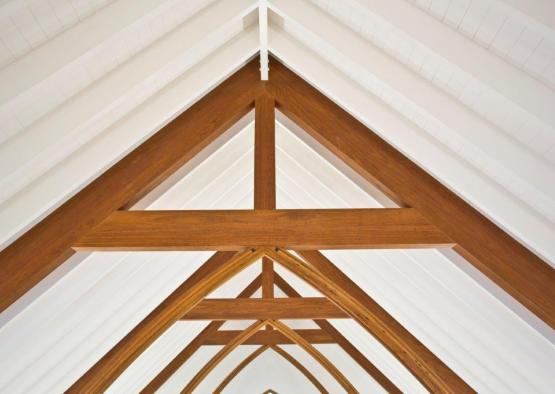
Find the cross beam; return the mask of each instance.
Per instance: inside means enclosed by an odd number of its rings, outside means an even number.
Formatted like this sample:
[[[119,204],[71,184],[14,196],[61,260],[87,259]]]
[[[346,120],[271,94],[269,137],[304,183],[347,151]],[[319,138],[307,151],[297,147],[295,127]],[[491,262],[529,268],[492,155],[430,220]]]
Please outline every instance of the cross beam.
[[[274,345],[293,344],[292,340],[276,330],[260,330],[242,344],[247,345]],[[320,329],[299,329],[294,331],[309,343],[314,344],[329,344],[336,343],[334,338],[324,330]],[[205,339],[203,345],[225,345],[240,333],[240,331],[234,330],[221,330],[215,332]]]
[[[276,320],[289,319],[325,319],[348,318],[347,314],[326,298],[315,298],[267,298],[223,299],[205,299],[183,317],[182,320],[252,320],[260,319],[267,320],[272,319]]]
[[[73,245],[76,250],[238,250],[246,248],[276,245],[286,249],[304,250],[308,249],[393,248],[412,248],[453,246],[452,241],[413,209],[409,208],[393,209],[373,209],[253,210],[205,211],[117,211]]]

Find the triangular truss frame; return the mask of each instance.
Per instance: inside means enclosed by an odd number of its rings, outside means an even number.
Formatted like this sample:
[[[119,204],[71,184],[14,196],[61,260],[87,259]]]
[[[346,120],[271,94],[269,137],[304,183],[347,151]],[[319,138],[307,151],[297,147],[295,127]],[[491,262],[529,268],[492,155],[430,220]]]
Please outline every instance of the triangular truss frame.
[[[548,265],[354,118],[272,57],[270,80],[259,81],[258,60],[251,61],[0,253],[0,311],[6,308],[78,250],[215,250],[213,256],[71,387],[69,392],[102,392],[151,344],[174,323],[193,311],[208,294],[255,261],[262,259],[262,275],[244,290],[238,298],[246,298],[261,286],[264,299],[273,299],[274,283],[290,297],[300,297],[293,288],[274,272],[273,264],[278,263],[318,290],[349,317],[355,320],[377,339],[431,392],[472,392],[468,385],[325,257],[317,249],[451,247],[550,326],[555,328],[555,274]],[[254,211],[126,211],[253,109],[255,113],[255,176]],[[275,112],[276,108],[360,175],[398,204],[396,209],[322,210],[276,210],[275,167]],[[260,320],[244,332],[237,333],[184,390],[189,393],[226,354],[267,326],[304,348],[324,366],[349,393],[355,390],[345,377],[301,335],[275,319]],[[199,348],[218,333],[223,322],[213,320],[143,391],[152,393]],[[321,330],[338,344],[389,392],[399,392],[398,388],[374,366],[326,320],[315,319]],[[277,344],[265,343],[248,360],[268,349],[279,349]]]

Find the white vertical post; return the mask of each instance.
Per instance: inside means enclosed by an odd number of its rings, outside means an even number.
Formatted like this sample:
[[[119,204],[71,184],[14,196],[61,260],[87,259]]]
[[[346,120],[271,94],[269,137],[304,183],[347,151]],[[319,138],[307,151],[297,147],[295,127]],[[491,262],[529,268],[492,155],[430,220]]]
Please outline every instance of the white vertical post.
[[[260,64],[261,80],[268,80],[269,71],[268,62],[268,25],[267,4],[267,0],[259,0],[259,26],[260,48]]]

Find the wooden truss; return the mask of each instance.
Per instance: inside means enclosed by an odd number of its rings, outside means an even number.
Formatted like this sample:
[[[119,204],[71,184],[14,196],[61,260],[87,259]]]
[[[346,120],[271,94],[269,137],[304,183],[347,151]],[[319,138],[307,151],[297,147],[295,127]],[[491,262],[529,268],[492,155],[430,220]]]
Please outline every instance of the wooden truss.
[[[217,388],[220,392],[241,369],[265,351],[275,351],[299,368],[322,393],[326,391],[313,376],[278,345],[291,343],[298,344],[326,368],[349,393],[355,391],[351,384],[312,344],[336,343],[389,392],[401,391],[328,322],[326,318],[352,318],[383,344],[431,392],[472,392],[470,387],[321,253],[317,249],[451,247],[550,326],[555,328],[555,273],[547,264],[355,119],[277,61],[271,58],[271,77],[269,81],[259,81],[258,61],[250,62],[0,253],[0,311],[6,308],[51,272],[77,250],[213,250],[217,252],[71,387],[70,392],[100,392],[106,389],[140,354],[174,323],[181,319],[205,319],[213,321],[152,380],[142,392],[154,392],[201,346],[220,345],[224,346],[183,390],[190,393],[232,349],[243,344],[259,344],[259,348],[239,365]],[[254,211],[126,211],[254,108],[255,112],[255,182]],[[317,210],[276,210],[275,169],[275,107],[355,171],[398,204],[397,209]],[[244,269],[262,258],[262,273],[234,300],[203,300],[207,295]],[[303,298],[273,270],[273,264],[280,264],[321,292],[326,298]],[[320,328],[315,330],[292,330],[278,320],[286,318],[313,319]],[[257,319],[246,331],[220,331],[222,324],[229,319]],[[291,298],[274,299],[274,284]],[[261,286],[263,299],[248,299]]]

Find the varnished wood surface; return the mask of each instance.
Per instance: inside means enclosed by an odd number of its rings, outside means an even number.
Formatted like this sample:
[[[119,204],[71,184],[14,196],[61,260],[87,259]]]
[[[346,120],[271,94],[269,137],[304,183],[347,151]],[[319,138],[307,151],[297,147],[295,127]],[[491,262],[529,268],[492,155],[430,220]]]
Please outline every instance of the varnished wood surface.
[[[267,298],[221,299],[205,299],[200,302],[183,317],[182,320],[265,320],[273,319],[277,320],[292,319],[327,319],[348,318],[347,314],[326,298],[318,297],[310,297],[306,298],[275,298],[271,299]]]
[[[5,249],[0,252],[0,313],[51,272],[73,253],[71,247],[75,241],[116,210],[138,200],[207,146],[253,108],[254,100],[260,87],[259,81],[258,62],[254,59],[166,126],[134,150]]]
[[[221,321],[216,321],[211,323],[204,329],[182,350],[150,381],[148,385],[141,390],[141,394],[153,394],[202,346],[217,333],[219,329],[225,322]],[[259,274],[236,298],[249,298],[261,287],[261,278]],[[228,338],[225,343],[221,343],[222,346],[226,344],[233,339],[232,338]],[[233,337],[239,334],[237,331]]]
[[[398,203],[415,208],[431,222],[448,235],[458,246],[457,251],[487,276],[553,328],[555,328],[555,270],[471,206],[379,137],[349,114],[274,59],[271,59],[272,78],[270,88],[274,96],[277,108],[363,177],[378,187]]]
[[[283,323],[275,320],[270,320],[269,324],[293,341],[313,357],[323,368],[327,370],[342,387],[349,393],[358,393],[358,392],[345,376],[338,370],[336,366],[332,363],[320,352],[303,338],[295,333],[295,331]]]
[[[243,331],[227,344],[211,358],[191,380],[181,392],[183,394],[191,394],[214,368],[238,346],[260,329],[263,328],[266,323],[265,321],[260,320],[251,325]]]
[[[106,354],[76,382],[72,385],[68,392],[75,393],[99,393],[104,391],[142,352],[176,321],[190,310],[207,295],[224,283],[230,278],[247,267],[262,256],[262,250],[247,250],[233,255],[223,252],[217,253],[204,265],[208,265],[209,269],[202,267],[179,287],[137,326]]]
[[[311,249],[384,248],[408,248],[452,246],[452,241],[423,218],[416,210],[409,208],[394,209],[323,209],[199,211],[117,211],[75,243],[73,248],[80,250],[238,250],[248,247],[278,246],[288,249]]]
[[[227,375],[213,392],[213,394],[218,394],[222,392],[225,388],[242,370],[256,359],[260,355],[270,348],[267,344],[258,348],[250,354],[244,359]]]
[[[259,331],[249,338],[243,343],[246,345],[269,345],[292,344],[292,341],[276,330],[272,330],[270,331]],[[294,331],[308,342],[312,344],[327,344],[336,343],[336,339],[323,329],[298,329]],[[239,332],[236,330],[220,330],[208,335],[202,344],[205,345],[225,345],[235,337]]]
[[[309,264],[287,252],[282,250],[267,249],[266,254],[318,290],[350,315],[397,357],[400,362],[431,392],[464,393],[474,392],[466,383],[364,292],[321,254],[317,252],[300,252],[302,257],[311,263]]]
[[[328,392],[315,376],[295,358],[282,348],[278,346],[273,346],[270,348],[290,363],[302,373],[315,387],[320,393],[327,394]]]
[[[390,379],[386,376],[371,362],[349,341],[330,323],[326,320],[313,320],[320,327],[322,332],[329,336],[332,341],[337,344],[356,362],[379,384],[389,393],[396,394],[400,394],[401,392]],[[289,297],[300,297],[300,294],[288,283],[279,275],[275,273],[275,284]]]
[[[267,94],[260,94],[255,101],[255,141],[254,164],[254,209],[276,209],[275,145],[275,124],[274,101],[272,97]]]

